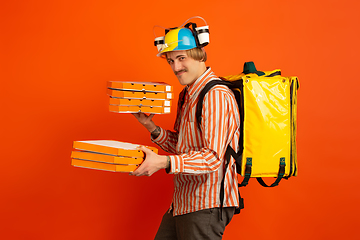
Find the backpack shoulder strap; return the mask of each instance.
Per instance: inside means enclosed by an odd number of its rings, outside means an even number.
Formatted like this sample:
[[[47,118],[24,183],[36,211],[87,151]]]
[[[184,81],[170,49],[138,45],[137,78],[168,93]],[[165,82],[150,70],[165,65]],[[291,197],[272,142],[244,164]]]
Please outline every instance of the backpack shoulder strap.
[[[207,83],[202,90],[199,95],[197,104],[196,109],[196,119],[199,130],[201,129],[201,117],[203,105],[203,101],[206,94],[210,89],[216,85],[223,85],[227,86],[231,89],[233,85],[233,82],[228,81],[219,79],[220,80],[213,80]],[[241,155],[235,152],[233,148],[229,145],[228,144],[225,154],[225,166],[224,177],[226,173],[226,171],[230,162],[230,156],[234,156],[233,157],[237,166],[242,166],[237,164],[240,163],[241,159]],[[220,194],[220,207],[222,210],[224,198],[224,178],[223,178],[221,183]],[[239,207],[236,209],[235,214],[241,213],[240,212],[240,210],[244,208],[244,201],[242,197],[240,196],[240,192],[238,189],[239,199]]]
[[[202,90],[199,95],[197,104],[196,109],[196,119],[198,128],[200,129],[201,123],[201,117],[203,105],[203,101],[206,94],[210,89],[216,85],[225,85],[229,87],[233,84],[232,83],[227,81],[219,80],[212,80],[206,84]]]

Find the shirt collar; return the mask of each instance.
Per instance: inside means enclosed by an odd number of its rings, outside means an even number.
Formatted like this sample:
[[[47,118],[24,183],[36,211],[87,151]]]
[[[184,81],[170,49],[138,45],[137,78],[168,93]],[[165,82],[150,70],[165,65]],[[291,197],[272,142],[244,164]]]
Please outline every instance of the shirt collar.
[[[212,79],[212,78],[216,75],[212,72],[211,67],[207,67],[207,69],[195,82],[190,85],[186,86],[187,93],[188,93],[190,97],[194,97],[193,96],[198,94],[200,90],[204,87],[206,83]]]

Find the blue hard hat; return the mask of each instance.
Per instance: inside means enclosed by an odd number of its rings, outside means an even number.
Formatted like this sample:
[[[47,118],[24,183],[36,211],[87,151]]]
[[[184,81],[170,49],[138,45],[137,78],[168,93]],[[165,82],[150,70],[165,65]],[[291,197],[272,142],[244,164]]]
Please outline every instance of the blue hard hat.
[[[170,30],[165,36],[165,38],[163,46],[160,50],[157,56],[161,56],[162,54],[167,52],[174,51],[189,50],[197,47],[196,41],[192,32],[189,28],[175,28],[177,29]]]

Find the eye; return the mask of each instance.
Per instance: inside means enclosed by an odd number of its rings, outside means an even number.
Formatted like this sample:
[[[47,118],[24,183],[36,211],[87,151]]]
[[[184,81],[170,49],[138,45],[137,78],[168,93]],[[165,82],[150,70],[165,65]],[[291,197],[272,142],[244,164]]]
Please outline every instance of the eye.
[[[184,59],[185,61],[185,57],[180,57],[179,60],[183,61]]]
[[[173,62],[173,60],[169,59],[167,60],[168,64],[174,63]]]

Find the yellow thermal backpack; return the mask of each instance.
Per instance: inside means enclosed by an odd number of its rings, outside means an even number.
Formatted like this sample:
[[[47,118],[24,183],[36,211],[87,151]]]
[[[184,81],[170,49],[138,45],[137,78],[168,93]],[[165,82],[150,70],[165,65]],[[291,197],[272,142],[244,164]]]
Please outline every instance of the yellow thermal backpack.
[[[241,122],[241,133],[239,143],[239,151],[237,152],[229,146],[227,146],[225,170],[226,171],[231,155],[236,159],[237,172],[244,177],[243,181],[238,185],[241,187],[247,185],[250,178],[254,176],[263,187],[273,187],[278,185],[282,178],[288,179],[289,177],[297,175],[296,138],[297,91],[300,85],[297,77],[283,77],[279,69],[272,71],[257,71],[253,62],[248,62],[244,64],[243,73],[220,78],[222,80],[215,80],[208,82],[200,93],[196,111],[196,117],[199,129],[200,129],[202,107],[205,94],[215,85],[227,85],[233,92],[239,107]],[[277,179],[272,184],[268,185],[263,181],[262,177],[274,177]]]

